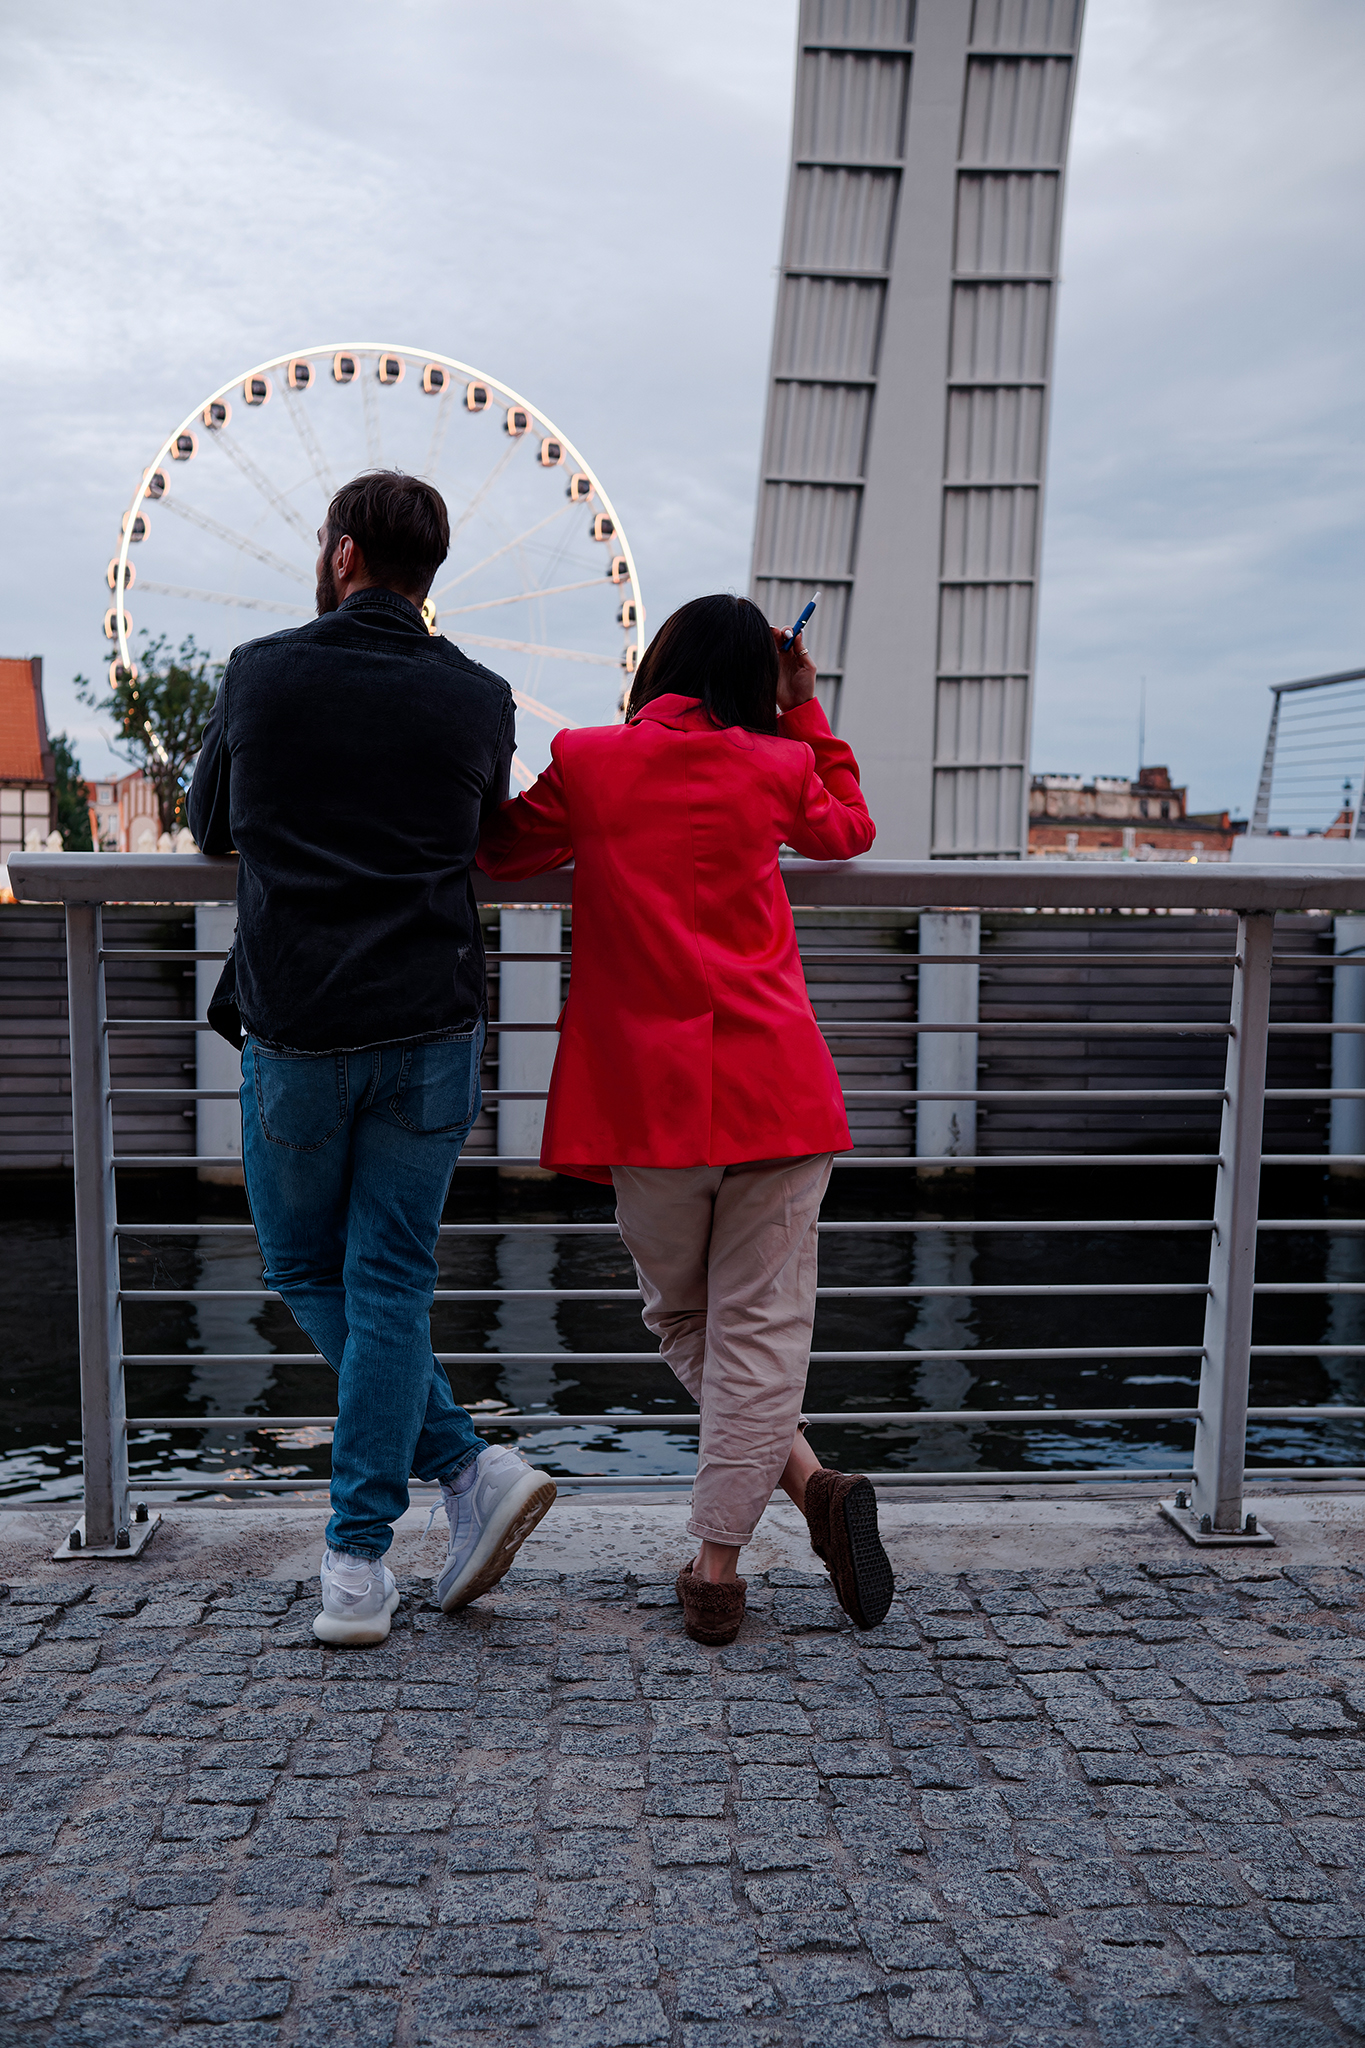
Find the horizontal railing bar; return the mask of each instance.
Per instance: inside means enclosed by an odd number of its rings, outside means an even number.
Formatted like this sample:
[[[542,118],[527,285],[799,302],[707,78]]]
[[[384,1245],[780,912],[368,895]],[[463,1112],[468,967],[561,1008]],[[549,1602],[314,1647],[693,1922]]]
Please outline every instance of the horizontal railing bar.
[[[1243,1476],[1245,1480],[1258,1480],[1365,1479],[1365,1467],[1335,1466],[1315,1466],[1311,1467],[1281,1468],[1272,1467],[1258,1468],[1245,1468]]]
[[[825,1037],[969,1034],[994,1037],[1011,1036],[1032,1038],[1125,1035],[1129,1037],[1229,1037],[1235,1035],[1232,1024],[1193,1020],[1149,1021],[1122,1021],[1079,1019],[1035,1020],[981,1018],[975,1021],[941,1021],[929,1023],[900,1019],[838,1021],[816,1018]],[[212,1031],[215,1027],[205,1019],[176,1017],[150,1018],[109,1017],[104,1020],[105,1031]],[[1365,1035],[1365,1024],[1324,1021],[1271,1023],[1268,1030],[1279,1035]],[[561,1027],[556,1020],[488,1020],[486,1032],[557,1033]]]
[[[1365,1407],[1326,1403],[1293,1407],[1249,1407],[1246,1412],[1249,1420],[1324,1420],[1343,1419],[1356,1420],[1365,1419]]]
[[[1084,1103],[1157,1101],[1185,1102],[1226,1100],[1226,1091],[1218,1088],[1174,1088],[1146,1089],[1039,1088],[1035,1089],[935,1090],[843,1089],[844,1101],[976,1101],[988,1104],[1075,1101]],[[202,1090],[186,1087],[114,1088],[109,1091],[109,1099],[166,1098],[239,1100],[239,1089]],[[1321,1087],[1315,1088],[1265,1090],[1266,1099],[1365,1099],[1365,1089]],[[549,1090],[514,1090],[482,1089],[483,1102],[498,1100],[546,1100]]]
[[[783,860],[778,871],[794,906],[883,907],[920,910],[976,908],[990,912],[1103,909],[1321,913],[1365,911],[1365,876],[1348,866],[1119,862],[1017,861],[972,858],[948,861],[857,860],[846,862]],[[236,893],[236,860],[198,855],[16,854],[9,859],[12,888],[21,900],[40,902],[232,902]],[[521,899],[560,905],[572,902],[573,870],[568,866],[535,878],[534,893],[521,887]],[[476,899],[492,905],[506,899],[507,884],[472,870]]]
[[[888,1284],[816,1286],[819,1299],[994,1298],[1101,1296],[1205,1296],[1211,1291],[1207,1282],[1156,1283],[1145,1282],[1077,1283],[1058,1282],[990,1285]],[[640,1300],[639,1288],[437,1288],[432,1295],[435,1302]],[[287,1300],[281,1291],[267,1288],[226,1289],[155,1287],[147,1289],[120,1289],[118,1299],[125,1303],[245,1300]],[[1310,1283],[1300,1289],[1290,1284],[1258,1291],[1365,1292],[1365,1283]]]
[[[1365,1344],[1285,1344],[1253,1344],[1250,1348],[1250,1357],[1365,1357]]]
[[[187,1100],[229,1100],[236,1101],[240,1099],[240,1089],[201,1089],[189,1087],[155,1087],[139,1088],[115,1087],[107,1091],[107,1099],[112,1102],[122,1099],[150,1098],[161,1099],[178,1097]]]
[[[1135,1167],[1220,1165],[1219,1154],[1181,1153],[1120,1153],[957,1155],[871,1154],[853,1153],[835,1154],[834,1168],[939,1170],[968,1167],[1092,1167],[1097,1165]],[[116,1154],[111,1161],[115,1167],[144,1169],[242,1165],[241,1154]],[[540,1166],[539,1155],[480,1154],[462,1154],[456,1167]],[[1356,1159],[1365,1155],[1269,1155],[1262,1155],[1267,1161],[1320,1164]]]
[[[852,1351],[834,1350],[810,1352],[810,1363],[908,1363],[924,1359],[959,1359],[982,1362],[1070,1359],[1075,1358],[1142,1359],[1202,1358],[1204,1348],[1199,1345],[1175,1346],[1064,1346],[998,1349],[966,1347]],[[434,1355],[442,1365],[576,1364],[655,1365],[663,1360],[660,1352],[581,1350],[571,1351],[437,1351]],[[320,1353],[154,1354],[124,1354],[124,1365],[164,1367],[192,1362],[197,1366],[239,1364],[291,1365],[324,1362]],[[1331,1347],[1308,1347],[1312,1355]]]
[[[235,1415],[126,1417],[125,1428],[129,1433],[150,1429],[230,1429],[244,1428],[249,1430],[280,1429],[293,1429],[309,1427],[334,1427],[338,1417],[334,1414],[323,1416],[254,1416]],[[492,1420],[481,1415],[478,1420]]]
[[[804,1421],[811,1426],[914,1425],[922,1423],[958,1423],[1042,1425],[1059,1421],[1200,1420],[1198,1408],[1130,1408],[1114,1409],[960,1411],[833,1411],[804,1414]],[[601,1414],[514,1411],[494,1412],[472,1411],[472,1418],[478,1427],[524,1426],[523,1433],[572,1427],[674,1428],[699,1429],[701,1418],[696,1412]],[[129,1417],[126,1425],[129,1432],[151,1428],[196,1429],[310,1427],[334,1426],[338,1417],[280,1418],[265,1416]]]
[[[1199,1232],[1214,1229],[1213,1219],[1086,1219],[1054,1220],[942,1220],[819,1221],[817,1228],[821,1234],[998,1233],[1090,1234],[1099,1231],[1126,1233]],[[585,1236],[620,1235],[616,1222],[535,1222],[440,1224],[440,1237],[543,1235]],[[254,1224],[209,1222],[188,1224],[140,1223],[116,1223],[115,1235],[131,1237],[187,1237],[255,1234]],[[1335,1221],[1319,1219],[1260,1220],[1260,1229],[1339,1229],[1346,1232],[1365,1231],[1365,1218]]]
[[[1177,1482],[1194,1480],[1192,1469],[1169,1467],[1104,1467],[1017,1471],[979,1469],[968,1472],[902,1472],[870,1471],[864,1475],[876,1486],[937,1486],[978,1484],[1007,1487],[1120,1482]],[[240,1497],[254,1493],[327,1493],[329,1482],[317,1479],[237,1481],[218,1481],[211,1474],[201,1479],[131,1481],[132,1493],[161,1495],[193,1491]],[[554,1475],[559,1490],[691,1490],[692,1474],[672,1475],[622,1475],[588,1474]],[[1352,1468],[1306,1468],[1301,1472],[1248,1472],[1245,1477],[1363,1477]],[[38,1501],[31,1508],[65,1505]]]
[[[872,1471],[865,1474],[875,1486],[937,1486],[983,1484],[1009,1488],[1024,1486],[1191,1481],[1195,1477],[1192,1469],[1168,1467],[1103,1467],[1021,1471],[976,1469],[965,1473]],[[327,1493],[330,1483],[319,1479],[235,1481],[219,1481],[210,1475],[201,1480],[133,1480],[131,1489],[134,1494],[176,1494],[191,1490],[238,1497],[258,1493]],[[692,1475],[572,1475],[556,1475],[556,1485],[561,1491],[601,1489],[690,1491]],[[1245,1468],[1243,1478],[1250,1481],[1365,1480],[1365,1467]],[[51,1511],[73,1504],[40,1500],[7,1504],[14,1512]],[[425,1498],[430,1489],[413,1486],[410,1493]]]
[[[1040,1089],[860,1091],[844,1090],[845,1100],[875,1094],[888,1099],[900,1098],[909,1101],[975,1101],[987,1104],[1014,1102],[1030,1104],[1060,1101],[1098,1102],[1175,1101],[1226,1101],[1226,1090],[1218,1088],[1115,1089],[1107,1090],[1076,1088],[1044,1088]]]
[[[900,952],[891,946],[870,949],[863,946],[801,946],[802,961],[817,961],[821,967],[891,963],[908,967],[981,967],[986,964],[1013,967],[1235,967],[1241,963],[1237,952],[1181,952],[1178,947],[1165,952],[1106,952],[1077,947],[1075,952],[1016,952],[1010,948],[983,948],[978,952]],[[226,961],[227,949],[217,946],[100,946],[101,961]],[[1331,952],[1303,952],[1273,953],[1274,967],[1365,967],[1365,960]],[[570,962],[573,955],[566,946],[557,952],[485,952],[485,961]]]
[[[840,1021],[816,1018],[826,1036],[866,1036],[931,1033],[938,1035],[958,1033],[997,1036],[1184,1036],[1227,1037],[1234,1034],[1231,1023],[1190,1020],[1153,1021],[981,1019],[977,1021],[924,1023],[902,1019]],[[108,1031],[214,1030],[206,1019],[108,1017],[104,1022]],[[556,1033],[561,1029],[556,1020],[488,1020],[487,1032]],[[1271,1031],[1316,1033],[1332,1031],[1365,1033],[1365,1025],[1335,1025],[1324,1023],[1271,1025]]]

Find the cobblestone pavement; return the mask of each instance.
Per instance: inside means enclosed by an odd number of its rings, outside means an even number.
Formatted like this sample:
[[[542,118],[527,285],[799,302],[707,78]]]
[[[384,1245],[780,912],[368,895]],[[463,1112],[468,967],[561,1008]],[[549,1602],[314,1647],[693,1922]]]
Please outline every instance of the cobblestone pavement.
[[[989,1573],[906,1582],[886,1626],[860,1638],[832,1605],[824,1578],[783,1570],[751,1583],[749,1620],[734,1647],[706,1652],[684,1638],[670,1584],[521,1571],[465,1617],[442,1618],[415,1579],[386,1646],[325,1653],[312,1641],[313,1587],[294,1582],[138,1584],[136,1566],[13,1586],[0,1608],[3,1922],[0,1926],[0,2043],[102,2048],[174,2042],[201,2048],[389,2048],[389,2043],[548,2043],[553,2048],[852,2048],[893,2039],[1116,2048],[1320,2048],[1365,2034],[1365,1571],[1280,1568],[1262,1552],[1133,1568]]]

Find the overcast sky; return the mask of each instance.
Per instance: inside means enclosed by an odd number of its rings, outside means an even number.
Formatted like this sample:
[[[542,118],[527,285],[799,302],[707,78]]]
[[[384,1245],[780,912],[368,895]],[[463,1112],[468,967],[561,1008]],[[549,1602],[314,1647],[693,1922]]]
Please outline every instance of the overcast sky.
[[[790,118],[795,0],[497,0],[405,0],[192,7],[155,0],[71,0],[41,10],[3,0],[0,149],[4,193],[0,403],[7,460],[0,652],[44,654],[50,724],[75,733],[88,772],[110,759],[69,678],[108,659],[99,631],[119,513],[164,434],[215,384],[279,350],[343,335],[394,335],[475,362],[533,398],[584,448],[631,532],[652,623],[698,589],[746,586]],[[1200,806],[1250,803],[1272,679],[1365,663],[1360,554],[1365,521],[1365,250],[1365,6],[1345,0],[1089,0],[1071,164],[1052,434],[1034,756],[1038,768],[1130,773],[1136,761],[1139,677],[1148,676],[1148,760],[1166,760]]]

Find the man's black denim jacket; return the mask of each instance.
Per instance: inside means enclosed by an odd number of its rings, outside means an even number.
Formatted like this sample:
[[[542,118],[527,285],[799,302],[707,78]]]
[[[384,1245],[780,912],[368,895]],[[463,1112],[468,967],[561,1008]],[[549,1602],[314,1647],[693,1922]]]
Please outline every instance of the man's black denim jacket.
[[[468,1030],[486,1010],[485,956],[470,875],[484,813],[508,797],[515,714],[509,685],[427,630],[416,607],[391,591],[371,589],[349,596],[335,613],[236,648],[227,665],[189,794],[190,828],[204,853],[239,853],[235,958],[235,999],[246,1031],[277,1048],[308,1052],[353,1049]]]

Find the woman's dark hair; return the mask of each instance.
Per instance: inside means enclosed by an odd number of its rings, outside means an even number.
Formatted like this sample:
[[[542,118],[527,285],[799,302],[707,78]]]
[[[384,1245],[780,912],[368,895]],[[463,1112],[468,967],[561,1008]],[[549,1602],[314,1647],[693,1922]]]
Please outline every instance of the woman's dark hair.
[[[634,677],[625,711],[628,719],[654,699],[671,693],[699,699],[718,725],[766,733],[776,733],[779,659],[771,628],[756,604],[728,593],[700,597],[680,607],[664,622],[644,655]]]
[[[360,475],[337,491],[329,505],[324,529],[329,553],[341,537],[348,534],[360,551],[370,575],[402,593],[424,598],[438,568],[449,552],[450,532],[447,510],[441,494],[425,480],[392,470],[377,470]]]

